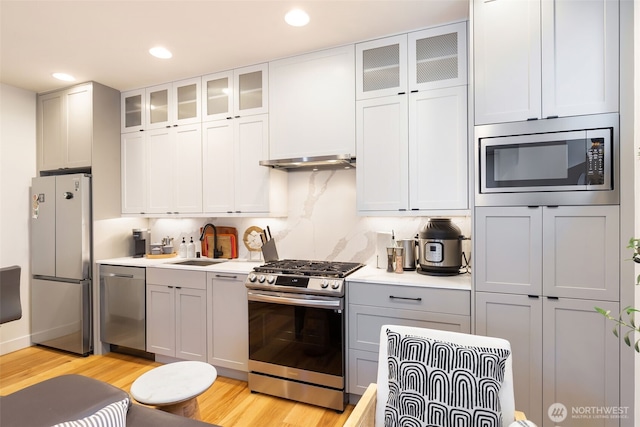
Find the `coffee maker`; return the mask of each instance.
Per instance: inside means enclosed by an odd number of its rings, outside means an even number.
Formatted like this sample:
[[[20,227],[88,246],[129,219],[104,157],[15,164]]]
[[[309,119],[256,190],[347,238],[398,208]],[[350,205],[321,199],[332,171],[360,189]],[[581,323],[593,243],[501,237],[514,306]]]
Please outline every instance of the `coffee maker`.
[[[149,247],[150,243],[150,231],[147,229],[133,229],[134,251],[133,257],[137,258],[142,257],[150,253]]]

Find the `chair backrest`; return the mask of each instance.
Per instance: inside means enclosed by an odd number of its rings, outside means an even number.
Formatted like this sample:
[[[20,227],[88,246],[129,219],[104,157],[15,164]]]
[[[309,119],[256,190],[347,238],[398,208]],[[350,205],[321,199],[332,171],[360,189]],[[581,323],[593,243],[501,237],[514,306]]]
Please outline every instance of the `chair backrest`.
[[[498,338],[422,328],[393,325],[382,325],[380,333],[380,349],[379,353],[377,385],[378,389],[376,409],[375,427],[384,426],[385,409],[389,394],[389,375],[387,331],[395,332],[403,336],[410,335],[468,347],[478,347],[510,350],[510,343],[506,340]],[[510,353],[504,366],[504,378],[498,395],[502,413],[503,426],[507,426],[515,420],[515,410],[512,367],[512,358]]]
[[[20,284],[21,266],[11,266],[11,267],[0,268],[0,324],[19,319],[22,317],[22,310],[20,296]]]

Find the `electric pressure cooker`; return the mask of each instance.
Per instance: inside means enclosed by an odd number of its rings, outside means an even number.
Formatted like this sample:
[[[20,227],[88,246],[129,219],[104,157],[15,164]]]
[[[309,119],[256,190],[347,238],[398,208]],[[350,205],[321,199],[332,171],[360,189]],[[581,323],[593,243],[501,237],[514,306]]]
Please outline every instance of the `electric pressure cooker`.
[[[458,275],[462,264],[462,241],[465,238],[461,234],[459,227],[452,223],[450,218],[431,218],[427,223],[419,234],[419,267],[417,271],[422,274],[447,276],[448,275]]]

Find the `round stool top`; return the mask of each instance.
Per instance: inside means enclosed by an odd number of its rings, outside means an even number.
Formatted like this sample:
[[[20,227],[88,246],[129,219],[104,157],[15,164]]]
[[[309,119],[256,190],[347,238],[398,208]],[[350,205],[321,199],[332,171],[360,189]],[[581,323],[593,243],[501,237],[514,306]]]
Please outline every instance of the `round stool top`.
[[[163,365],[155,368],[143,374],[134,381],[130,391],[133,398],[140,403],[152,405],[168,405],[182,402],[197,396],[207,390],[214,382],[217,377],[217,372],[215,368],[207,363],[195,361],[183,361]]]

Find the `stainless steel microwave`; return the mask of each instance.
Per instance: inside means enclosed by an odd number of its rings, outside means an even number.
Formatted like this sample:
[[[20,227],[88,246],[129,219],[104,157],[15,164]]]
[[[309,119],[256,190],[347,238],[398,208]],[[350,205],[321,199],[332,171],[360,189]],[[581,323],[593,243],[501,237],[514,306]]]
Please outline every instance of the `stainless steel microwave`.
[[[476,206],[615,204],[619,203],[618,179],[617,175],[619,160],[618,125],[619,119],[617,114],[597,115],[550,119],[476,127]]]

